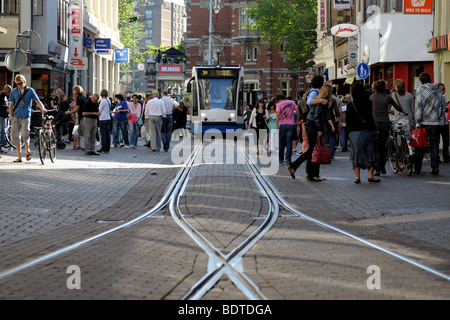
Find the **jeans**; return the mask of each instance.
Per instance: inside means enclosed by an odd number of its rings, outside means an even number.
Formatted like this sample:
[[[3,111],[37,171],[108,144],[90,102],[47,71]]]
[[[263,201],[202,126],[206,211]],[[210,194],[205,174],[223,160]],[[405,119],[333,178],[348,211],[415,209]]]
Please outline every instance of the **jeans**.
[[[6,145],[6,126],[7,118],[3,117],[0,117],[0,146],[5,147]]]
[[[167,115],[166,118],[162,118],[161,134],[161,138],[163,145],[165,151],[168,151],[170,147],[173,125],[173,119],[172,115]]]
[[[387,160],[387,150],[386,143],[389,136],[390,126],[390,122],[377,122],[375,123],[377,131],[379,132],[378,139],[377,143],[375,144],[376,152],[376,157],[375,168],[377,171],[384,170]]]
[[[128,133],[128,127],[127,129],[128,121],[126,120],[120,120],[114,119],[113,124],[113,144],[118,146],[119,142],[119,127],[125,144],[125,145],[129,146]]]
[[[85,148],[85,152],[95,152],[96,135],[97,127],[97,120],[92,118],[86,117],[84,117],[83,120],[84,140]]]
[[[159,152],[161,148],[161,135],[162,117],[160,116],[154,116],[150,115],[149,118],[149,124],[148,122],[150,133],[150,144],[152,151],[157,151]]]
[[[307,151],[302,153],[290,166],[292,169],[297,170],[300,165],[307,160],[306,168],[308,177],[311,181],[314,177],[318,177],[320,172],[320,164],[315,163],[311,163],[312,155],[317,139],[318,135],[318,131],[315,129],[310,129],[308,132],[308,139],[309,143]]]
[[[440,130],[439,126],[421,126],[425,128],[430,142],[430,148],[431,168],[439,168],[439,152],[440,134]],[[426,148],[415,148],[415,155],[414,166],[416,173],[421,171],[423,159]]]
[[[111,139],[110,128],[111,124],[111,120],[101,120],[100,123],[101,143],[101,151],[108,152],[110,151]]]
[[[334,156],[335,152],[336,145],[336,141],[338,130],[337,132],[338,125],[339,124],[335,123],[334,124],[335,131],[333,133],[330,127],[327,125],[324,132],[324,138],[328,145],[330,150],[331,156]]]
[[[286,158],[286,162],[291,163],[292,153],[292,144],[294,135],[296,131],[297,126],[295,125],[291,125],[286,124],[282,125],[279,125],[279,162],[282,163]],[[285,152],[285,147],[286,149],[286,155]]]
[[[137,147],[138,135],[138,131],[139,129],[137,124],[135,123],[129,122],[128,124],[130,132],[130,144],[133,146]]]

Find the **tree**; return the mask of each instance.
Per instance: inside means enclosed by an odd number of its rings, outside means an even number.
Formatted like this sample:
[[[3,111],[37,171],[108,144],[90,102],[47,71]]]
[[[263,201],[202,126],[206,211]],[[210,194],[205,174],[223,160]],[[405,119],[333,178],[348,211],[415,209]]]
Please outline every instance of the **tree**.
[[[284,48],[284,54],[292,69],[297,70],[304,70],[313,65],[313,52],[316,48],[317,6],[317,0],[258,0],[254,7],[248,9],[249,21],[253,22],[248,26],[251,30],[260,34],[263,40],[273,47]]]
[[[118,20],[120,36],[120,40],[124,47],[130,49],[130,63],[126,64],[121,64],[121,73],[127,73],[131,71],[133,62],[136,64],[144,60],[145,50],[140,50],[139,45],[141,41],[145,36],[145,26],[143,22],[138,19],[142,16],[133,9],[143,3],[143,0],[119,0]]]

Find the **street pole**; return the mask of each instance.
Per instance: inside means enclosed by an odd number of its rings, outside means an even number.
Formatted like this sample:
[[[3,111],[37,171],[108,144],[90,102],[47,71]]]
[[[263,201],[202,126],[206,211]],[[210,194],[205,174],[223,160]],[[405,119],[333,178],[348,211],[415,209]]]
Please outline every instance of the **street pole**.
[[[208,65],[212,66],[212,34],[213,30],[212,22],[213,4],[213,0],[210,0],[210,7],[209,32],[209,42],[208,61]]]

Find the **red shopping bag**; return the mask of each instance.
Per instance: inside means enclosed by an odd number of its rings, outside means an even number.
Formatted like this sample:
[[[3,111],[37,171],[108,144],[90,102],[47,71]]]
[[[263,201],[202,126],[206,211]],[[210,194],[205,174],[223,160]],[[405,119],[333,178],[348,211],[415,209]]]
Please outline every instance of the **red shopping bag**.
[[[411,131],[411,137],[410,146],[414,148],[423,147],[427,147],[428,144],[427,133],[425,128],[417,128]]]
[[[313,163],[324,164],[330,164],[331,162],[331,154],[330,150],[327,145],[323,136],[321,136],[317,138],[316,144],[313,150],[311,162]]]

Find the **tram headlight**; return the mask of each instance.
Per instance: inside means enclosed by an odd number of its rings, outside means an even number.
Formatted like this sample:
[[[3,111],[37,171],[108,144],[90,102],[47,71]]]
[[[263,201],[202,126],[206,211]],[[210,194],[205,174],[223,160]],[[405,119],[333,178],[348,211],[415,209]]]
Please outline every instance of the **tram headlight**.
[[[206,113],[201,113],[201,117],[204,118],[206,117]]]
[[[228,115],[232,118],[236,117],[235,116],[235,113],[231,113]]]

